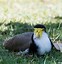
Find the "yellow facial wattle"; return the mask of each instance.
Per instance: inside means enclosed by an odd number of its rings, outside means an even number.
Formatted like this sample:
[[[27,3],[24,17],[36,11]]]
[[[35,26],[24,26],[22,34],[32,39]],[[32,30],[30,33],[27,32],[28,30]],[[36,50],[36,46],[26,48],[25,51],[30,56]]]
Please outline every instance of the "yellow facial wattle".
[[[34,32],[36,36],[36,37],[40,38],[42,35],[43,29],[41,28],[34,28]]]

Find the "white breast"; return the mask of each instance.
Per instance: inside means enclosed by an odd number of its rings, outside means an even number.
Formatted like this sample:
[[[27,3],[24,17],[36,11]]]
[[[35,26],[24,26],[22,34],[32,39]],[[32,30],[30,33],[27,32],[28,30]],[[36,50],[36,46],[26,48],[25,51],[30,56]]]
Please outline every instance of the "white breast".
[[[45,52],[49,52],[50,51],[52,46],[51,47],[51,43],[46,32],[43,32],[42,36],[40,37],[42,38],[34,38],[36,37],[34,33],[34,36],[33,38],[35,43],[38,47],[38,49],[37,50],[39,55],[43,55]]]

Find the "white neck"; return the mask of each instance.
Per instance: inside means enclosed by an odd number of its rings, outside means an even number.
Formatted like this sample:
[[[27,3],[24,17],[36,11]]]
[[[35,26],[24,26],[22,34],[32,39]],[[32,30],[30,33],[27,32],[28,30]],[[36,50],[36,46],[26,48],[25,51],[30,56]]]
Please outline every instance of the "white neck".
[[[35,33],[33,38],[36,45],[37,45],[39,49],[38,50],[38,54],[42,55],[43,54],[46,52],[49,52],[51,49],[51,43],[48,37],[48,34],[45,32],[43,32],[41,37],[40,38],[36,38]]]

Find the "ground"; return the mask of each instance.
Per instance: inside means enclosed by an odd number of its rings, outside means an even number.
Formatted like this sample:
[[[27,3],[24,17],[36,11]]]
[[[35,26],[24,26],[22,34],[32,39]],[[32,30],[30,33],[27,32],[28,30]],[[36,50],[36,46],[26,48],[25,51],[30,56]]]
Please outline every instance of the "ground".
[[[21,56],[17,56],[14,52],[10,52],[6,50],[3,46],[3,44],[4,40],[14,36],[15,35],[25,32],[33,31],[33,25],[37,24],[38,23],[44,24],[46,26],[47,32],[53,43],[56,42],[62,42],[62,15],[61,17],[62,13],[61,0],[55,3],[52,2],[51,6],[50,3],[49,4],[47,3],[43,4],[45,3],[40,2],[40,0],[39,1],[35,0],[30,1],[28,0],[25,1],[25,0],[22,2],[22,0],[18,0],[18,3],[17,1],[13,0],[10,0],[8,3],[7,0],[3,1],[4,0],[0,0],[0,14],[1,12],[0,17],[0,64],[62,64],[62,54],[61,52],[54,49],[48,54],[47,54],[43,56],[37,57],[38,56],[31,57],[27,57],[19,55]],[[54,1],[56,0],[51,0]],[[15,3],[13,2],[15,1]],[[12,6],[11,4],[12,2]],[[48,6],[50,5],[50,7]]]
[[[18,56],[14,52],[9,52],[3,47],[3,43],[5,39],[10,38],[12,36],[16,35],[16,34],[23,33],[23,32],[33,31],[33,26],[27,24],[23,24],[22,23],[20,24],[20,23],[13,23],[13,22],[10,22],[10,23],[4,26],[7,26],[8,28],[7,30],[4,31],[0,31],[1,32],[1,35],[0,35],[0,64],[24,64],[25,63],[25,64],[60,64],[62,62],[62,53],[54,49],[50,52],[50,54],[47,54],[45,56],[37,57],[37,56],[34,56],[34,57],[25,57],[25,56],[21,56],[22,55]],[[62,35],[61,33],[61,29],[62,29],[61,27],[62,27],[62,24],[60,24],[60,26],[59,26],[59,23],[55,24],[53,23],[53,24],[50,23],[50,24],[48,24],[47,25],[45,24],[45,26],[47,27],[47,32],[54,43],[55,41],[61,41],[61,38],[62,38],[61,35]],[[11,28],[11,26],[13,27]],[[54,25],[52,26],[52,25]],[[2,25],[2,24],[1,24]],[[30,27],[30,28],[29,28]],[[59,36],[58,36],[59,35]]]

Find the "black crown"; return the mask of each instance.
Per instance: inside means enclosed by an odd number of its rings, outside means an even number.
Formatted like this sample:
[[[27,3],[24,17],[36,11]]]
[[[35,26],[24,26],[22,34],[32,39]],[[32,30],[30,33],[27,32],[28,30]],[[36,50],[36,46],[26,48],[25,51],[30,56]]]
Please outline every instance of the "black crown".
[[[46,27],[45,26],[41,24],[38,24],[33,27],[35,28],[43,28],[44,30],[45,31],[46,31]]]

